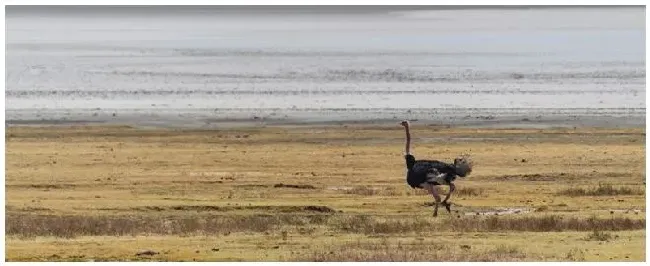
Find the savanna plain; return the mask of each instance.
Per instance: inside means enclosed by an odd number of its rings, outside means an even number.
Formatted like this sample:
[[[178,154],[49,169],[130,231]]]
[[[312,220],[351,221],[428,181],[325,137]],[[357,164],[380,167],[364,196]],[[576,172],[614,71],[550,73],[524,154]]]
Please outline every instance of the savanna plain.
[[[432,217],[432,197],[405,184],[404,130],[396,124],[392,126],[354,124],[323,126],[259,127],[203,130],[193,129],[152,129],[123,126],[53,126],[7,127],[6,132],[6,221],[6,261],[645,261],[645,128],[561,128],[527,129],[453,128],[434,125],[413,125],[413,151],[416,158],[450,161],[458,154],[470,152],[476,164],[470,177],[457,179],[451,214],[442,209],[438,217]]]

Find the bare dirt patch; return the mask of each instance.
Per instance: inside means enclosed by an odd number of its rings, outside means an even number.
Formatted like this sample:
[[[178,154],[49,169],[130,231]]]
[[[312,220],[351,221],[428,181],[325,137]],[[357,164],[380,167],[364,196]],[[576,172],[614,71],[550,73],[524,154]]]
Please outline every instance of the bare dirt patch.
[[[509,215],[516,215],[521,214],[530,213],[532,210],[525,208],[511,208],[503,207],[501,208],[497,208],[490,210],[470,211],[466,211],[463,215],[470,216],[477,216],[481,215],[485,216],[492,215],[498,216]]]

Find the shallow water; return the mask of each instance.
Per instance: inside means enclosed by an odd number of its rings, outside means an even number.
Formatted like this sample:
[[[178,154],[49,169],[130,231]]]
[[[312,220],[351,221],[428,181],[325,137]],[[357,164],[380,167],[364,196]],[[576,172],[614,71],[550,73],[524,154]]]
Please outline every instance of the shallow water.
[[[291,120],[425,119],[447,113],[461,124],[463,117],[492,113],[498,118],[521,114],[568,119],[569,115],[600,113],[601,117],[622,117],[645,123],[645,8],[559,8],[450,10],[330,9],[318,12],[308,8],[300,11],[221,9],[215,8],[171,10],[162,8],[118,10],[94,7],[70,12],[53,12],[39,8],[6,9],[6,116],[11,120],[69,119],[104,119],[159,120],[161,124],[192,121],[203,125],[209,119],[250,118],[254,116]]]

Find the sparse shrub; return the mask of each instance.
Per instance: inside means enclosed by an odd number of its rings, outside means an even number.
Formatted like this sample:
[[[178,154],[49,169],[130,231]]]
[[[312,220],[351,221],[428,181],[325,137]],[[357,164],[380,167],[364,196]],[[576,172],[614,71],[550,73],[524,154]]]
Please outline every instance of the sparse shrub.
[[[323,248],[305,255],[300,255],[290,258],[291,261],[338,262],[405,262],[428,261],[480,261],[484,262],[505,261],[521,261],[526,259],[525,255],[517,249],[513,247],[500,246],[490,250],[471,250],[456,248],[444,245],[432,243],[422,244],[404,243],[391,244],[385,240],[380,243],[351,243],[336,247]]]
[[[426,190],[422,189],[414,189],[408,188],[405,194],[407,196],[430,196]]]
[[[615,187],[608,183],[599,183],[598,187],[590,188],[571,188],[565,189],[557,193],[559,195],[576,197],[579,196],[604,196],[627,195],[643,195],[646,193],[643,189],[624,187]]]
[[[384,196],[402,196],[404,193],[397,190],[396,188],[392,187],[386,187],[382,192],[381,194]]]
[[[449,224],[450,228],[457,231],[523,231],[542,232],[565,231],[580,231],[603,230],[613,231],[616,230],[636,230],[645,228],[645,219],[634,220],[627,218],[597,218],[593,217],[589,218],[568,217],[564,217],[556,215],[550,215],[539,217],[534,216],[524,217],[505,217],[491,216],[481,219],[472,219],[466,218],[462,219],[458,219],[453,223]]]
[[[575,248],[573,248],[568,251],[566,256],[566,260],[571,261],[585,261],[585,252],[581,249]]]
[[[585,240],[600,241],[608,241],[612,239],[614,237],[609,233],[597,230],[594,230],[593,232],[588,235],[585,239]]]
[[[459,189],[458,187],[454,193],[454,194],[458,196],[471,197],[482,196],[484,193],[485,189],[483,188],[464,187],[460,187]]]
[[[302,227],[298,228],[298,233],[302,235],[312,235],[316,230],[316,228],[314,227]]]
[[[348,219],[340,220],[336,226],[342,230],[348,232],[370,234],[387,234],[411,232],[416,231],[430,229],[433,223],[420,218],[410,219],[379,219],[369,216],[364,215],[362,216],[353,216]]]
[[[379,194],[377,189],[376,191],[376,189],[365,186],[356,186],[348,190],[344,190],[346,194],[353,194],[357,195],[370,196]]]
[[[346,194],[349,194],[365,196],[400,196],[409,195],[417,191],[407,191],[399,190],[394,187],[382,187],[384,188],[379,187],[359,186],[355,186],[351,188],[342,191]]]

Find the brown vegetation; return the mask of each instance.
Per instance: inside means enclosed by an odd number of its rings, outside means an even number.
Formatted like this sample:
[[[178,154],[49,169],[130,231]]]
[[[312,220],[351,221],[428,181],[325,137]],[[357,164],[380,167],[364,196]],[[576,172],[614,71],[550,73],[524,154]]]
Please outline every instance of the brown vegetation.
[[[603,241],[607,241],[613,239],[614,237],[611,233],[605,232],[598,230],[594,230],[593,232],[588,235],[585,239],[586,240]]]
[[[378,244],[366,244],[356,243],[314,251],[310,253],[302,255],[296,255],[290,258],[291,261],[334,262],[423,262],[427,261],[432,262],[465,262],[469,261],[476,262],[517,261],[527,260],[527,256],[516,247],[502,245],[488,250],[471,250],[470,246],[456,247],[432,243],[406,243],[389,244],[385,242]]]
[[[464,232],[498,232],[519,231],[542,232],[565,231],[606,231],[637,230],[645,228],[645,219],[613,218],[588,218],[564,217],[556,215],[511,217],[477,217],[471,216],[446,220],[425,219],[421,217],[405,218],[386,218],[364,215],[310,215],[306,214],[240,215],[217,216],[211,215],[190,215],[161,217],[147,216],[107,216],[41,215],[9,214],[6,217],[6,234],[24,237],[44,236],[69,237],[106,235],[111,236],[136,235],[216,235],[234,232],[267,232],[287,226],[299,227],[308,226],[326,226],[331,230],[349,233],[374,234],[395,234],[414,233],[435,229],[439,232],[445,231]]]
[[[604,196],[627,195],[645,195],[645,190],[637,188],[621,187],[615,187],[611,184],[607,183],[599,183],[598,187],[586,188],[568,188],[564,190],[559,191],[557,195],[570,196],[574,197],[579,196]]]

